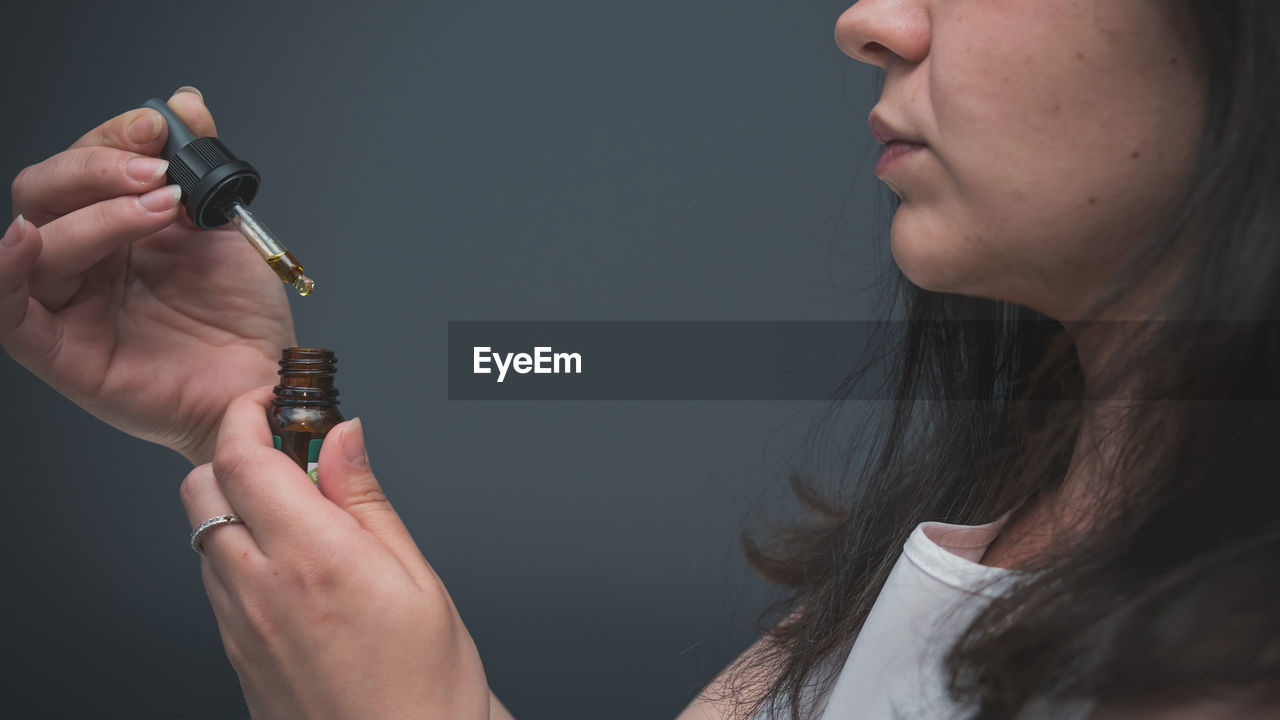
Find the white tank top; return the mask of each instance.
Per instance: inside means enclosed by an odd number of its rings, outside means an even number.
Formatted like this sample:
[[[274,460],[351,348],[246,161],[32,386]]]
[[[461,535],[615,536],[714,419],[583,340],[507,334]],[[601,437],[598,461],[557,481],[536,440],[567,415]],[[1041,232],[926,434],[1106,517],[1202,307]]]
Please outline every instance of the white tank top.
[[[951,720],[959,710],[948,700],[941,665],[942,656],[979,610],[1004,591],[1019,571],[980,565],[979,560],[1009,517],[1009,513],[998,520],[974,527],[933,521],[923,522],[914,529],[844,661],[842,669],[830,692],[816,699],[823,720],[895,720]],[[784,709],[774,716],[762,710],[756,720],[779,720],[790,716]],[[830,661],[840,662],[839,652]],[[816,701],[807,696],[806,704]]]

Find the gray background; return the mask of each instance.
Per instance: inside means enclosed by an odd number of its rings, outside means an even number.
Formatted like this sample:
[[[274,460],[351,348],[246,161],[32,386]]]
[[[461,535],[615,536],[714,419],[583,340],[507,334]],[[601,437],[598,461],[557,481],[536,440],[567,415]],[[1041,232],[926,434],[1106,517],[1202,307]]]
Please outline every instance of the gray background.
[[[264,174],[255,208],[318,280],[315,296],[292,299],[300,342],[337,350],[345,413],[365,419],[374,468],[428,558],[443,577],[480,648],[492,687],[518,718],[671,718],[756,635],[751,622],[771,592],[747,570],[734,545],[751,506],[788,507],[779,473],[817,406],[814,402],[448,402],[444,361],[447,320],[838,319],[867,316],[861,289],[889,255],[872,213],[880,197],[866,116],[876,99],[875,73],[839,52],[832,32],[848,2],[710,1],[454,1],[405,4],[80,3],[9,4],[0,52],[7,77],[0,162],[5,177],[64,148],[93,125],[186,83],[201,88],[227,144]],[[202,588],[176,487],[189,469],[181,457],[96,422],[0,354],[3,522],[4,715],[217,718],[248,716]]]

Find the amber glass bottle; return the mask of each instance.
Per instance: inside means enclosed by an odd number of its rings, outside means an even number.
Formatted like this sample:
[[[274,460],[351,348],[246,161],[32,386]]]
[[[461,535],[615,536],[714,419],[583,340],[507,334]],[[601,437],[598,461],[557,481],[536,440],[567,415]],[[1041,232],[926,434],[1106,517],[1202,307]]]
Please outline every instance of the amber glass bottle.
[[[336,369],[336,357],[332,350],[318,348],[284,348],[279,370],[280,382],[274,389],[275,397],[267,415],[276,448],[286,453],[316,481],[316,467],[323,438],[343,418],[338,409],[338,390],[333,386]]]

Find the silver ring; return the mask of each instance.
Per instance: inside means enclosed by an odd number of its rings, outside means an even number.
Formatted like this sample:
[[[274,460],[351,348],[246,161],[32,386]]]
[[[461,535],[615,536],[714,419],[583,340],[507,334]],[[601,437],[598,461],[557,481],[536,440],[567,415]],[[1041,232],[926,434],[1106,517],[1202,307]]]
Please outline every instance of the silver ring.
[[[203,522],[192,531],[190,538],[191,549],[202,556],[206,556],[201,544],[201,537],[210,530],[221,525],[240,523],[244,522],[238,515],[232,514],[226,514],[211,518]]]

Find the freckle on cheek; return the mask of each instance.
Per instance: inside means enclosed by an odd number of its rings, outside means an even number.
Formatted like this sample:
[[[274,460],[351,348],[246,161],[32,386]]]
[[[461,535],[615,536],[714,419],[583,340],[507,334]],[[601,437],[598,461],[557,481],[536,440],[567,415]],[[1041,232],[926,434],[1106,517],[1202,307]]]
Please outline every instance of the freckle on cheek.
[[[1079,60],[1084,60],[1085,56],[1083,52],[1077,52],[1077,56]]]
[[[1170,64],[1172,65],[1176,65],[1178,63],[1178,59],[1176,56],[1171,58]]]
[[[1088,201],[1090,205],[1096,204],[1096,197],[1089,197]]]
[[[1136,159],[1140,157],[1140,152],[1135,150],[1132,154],[1132,158]]]

